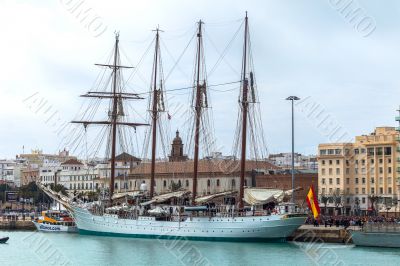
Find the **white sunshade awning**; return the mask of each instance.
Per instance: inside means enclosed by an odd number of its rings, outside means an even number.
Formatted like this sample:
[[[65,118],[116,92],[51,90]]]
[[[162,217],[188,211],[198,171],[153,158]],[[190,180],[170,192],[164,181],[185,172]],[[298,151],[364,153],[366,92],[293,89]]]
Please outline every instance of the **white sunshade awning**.
[[[256,188],[246,188],[244,191],[244,201],[252,205],[261,205],[273,202],[281,202],[286,195],[290,195],[292,192],[291,190],[287,191],[281,190],[282,189]]]
[[[149,204],[156,203],[160,203],[176,197],[177,198],[182,197],[190,193],[190,191],[182,190],[183,191],[178,191],[165,194],[159,195],[154,197],[149,201],[141,203],[142,206],[151,205]]]
[[[130,192],[124,192],[114,193],[112,197],[113,200],[125,197],[127,196],[134,197],[138,196],[141,192],[139,191],[132,191]]]
[[[226,192],[222,192],[213,194],[200,197],[196,198],[195,201],[197,203],[205,203],[219,197],[227,196],[228,195],[232,195],[237,193],[237,191],[224,191]]]

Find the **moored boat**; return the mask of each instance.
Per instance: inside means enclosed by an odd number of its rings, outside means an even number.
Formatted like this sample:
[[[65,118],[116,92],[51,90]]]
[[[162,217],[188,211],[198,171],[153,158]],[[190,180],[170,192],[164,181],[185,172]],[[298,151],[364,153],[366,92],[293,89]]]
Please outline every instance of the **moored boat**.
[[[42,211],[41,216],[31,222],[33,222],[38,231],[49,232],[64,232],[73,233],[78,232],[77,227],[73,218],[69,216],[68,212],[60,211],[54,211],[51,210],[47,211]]]
[[[359,230],[349,230],[352,238],[353,243],[357,246],[382,247],[400,248],[400,225],[392,223],[393,224],[369,224],[365,225]]]

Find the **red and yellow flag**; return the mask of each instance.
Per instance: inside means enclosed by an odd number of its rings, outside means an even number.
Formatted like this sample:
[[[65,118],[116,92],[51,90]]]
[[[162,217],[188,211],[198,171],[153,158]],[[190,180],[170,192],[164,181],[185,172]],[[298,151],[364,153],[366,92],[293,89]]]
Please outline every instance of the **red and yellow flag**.
[[[320,213],[320,208],[319,206],[317,197],[314,191],[313,186],[311,186],[308,193],[307,194],[307,200],[306,198],[309,207],[312,212],[315,219],[317,219]]]

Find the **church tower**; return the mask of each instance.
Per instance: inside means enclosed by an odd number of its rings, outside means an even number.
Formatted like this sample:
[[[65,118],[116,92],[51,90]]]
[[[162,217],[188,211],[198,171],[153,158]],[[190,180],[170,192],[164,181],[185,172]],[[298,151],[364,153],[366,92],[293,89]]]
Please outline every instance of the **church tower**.
[[[172,145],[171,154],[169,157],[169,161],[171,162],[182,161],[186,161],[188,157],[183,154],[183,145],[181,137],[179,136],[179,132],[177,129],[176,133],[176,137],[173,140]]]

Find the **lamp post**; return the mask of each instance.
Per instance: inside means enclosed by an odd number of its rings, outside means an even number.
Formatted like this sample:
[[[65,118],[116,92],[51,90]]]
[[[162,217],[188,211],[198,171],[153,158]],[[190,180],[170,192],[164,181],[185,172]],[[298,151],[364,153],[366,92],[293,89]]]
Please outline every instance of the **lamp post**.
[[[295,190],[294,184],[295,180],[294,169],[294,101],[299,100],[300,100],[300,98],[296,96],[290,96],[285,99],[291,101],[292,110],[292,115],[291,119],[292,125],[292,147],[291,166],[292,184],[292,195],[291,202],[294,203],[295,201],[295,195],[294,188]]]

